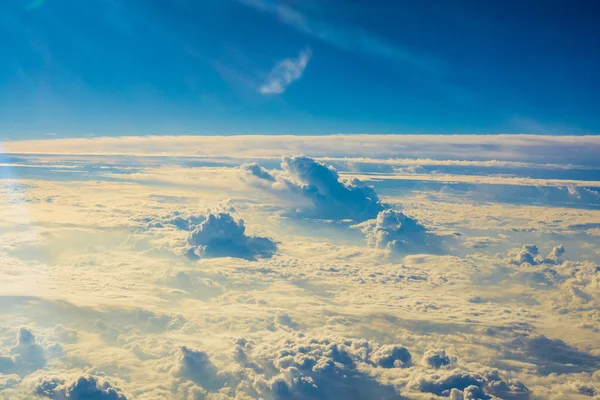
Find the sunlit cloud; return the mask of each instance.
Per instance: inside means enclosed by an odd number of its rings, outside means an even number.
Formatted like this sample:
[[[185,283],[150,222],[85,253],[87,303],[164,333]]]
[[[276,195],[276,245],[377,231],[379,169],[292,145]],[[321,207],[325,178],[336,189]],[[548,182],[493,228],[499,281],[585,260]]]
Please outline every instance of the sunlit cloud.
[[[287,58],[278,62],[268,75],[265,83],[260,86],[260,92],[266,95],[281,94],[287,89],[289,85],[301,78],[309,62],[312,55],[312,52],[310,48],[306,48],[299,53],[298,57],[294,58]]]
[[[0,278],[4,294],[0,298],[0,398],[188,399],[397,398],[510,399],[597,396],[598,386],[599,239],[600,213],[587,187],[565,187],[565,180],[598,176],[590,156],[598,147],[598,138],[580,137],[489,136],[485,137],[394,136],[256,137],[163,137],[64,139],[5,143],[2,162],[13,170],[0,187]],[[17,207],[27,206],[34,223],[26,227]],[[414,171],[398,168],[407,165],[422,167]],[[324,157],[297,156],[299,151]],[[426,153],[430,158],[405,158]]]

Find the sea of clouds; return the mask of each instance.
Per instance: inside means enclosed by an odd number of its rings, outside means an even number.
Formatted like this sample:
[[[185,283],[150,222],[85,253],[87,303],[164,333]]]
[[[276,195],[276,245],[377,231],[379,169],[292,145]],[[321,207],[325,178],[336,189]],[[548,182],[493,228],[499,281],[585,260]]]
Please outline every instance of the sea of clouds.
[[[134,137],[8,142],[0,144],[0,398],[13,399],[465,399],[600,399],[600,137],[487,136]]]

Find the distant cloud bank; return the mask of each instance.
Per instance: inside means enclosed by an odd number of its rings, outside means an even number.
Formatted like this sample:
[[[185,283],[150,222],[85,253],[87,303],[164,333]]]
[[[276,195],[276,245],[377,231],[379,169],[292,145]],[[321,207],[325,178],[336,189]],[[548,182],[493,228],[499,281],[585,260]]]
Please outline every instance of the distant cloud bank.
[[[307,154],[312,157],[361,158],[383,159],[392,158],[410,158],[434,160],[478,161],[493,165],[503,162],[516,162],[545,164],[549,163],[593,167],[600,167],[600,136],[549,136],[527,135],[361,135],[298,136],[284,135],[279,136],[133,136],[37,140],[4,142],[0,148],[4,153],[25,154],[58,154],[149,155],[211,157],[271,157],[292,156],[296,154]]]

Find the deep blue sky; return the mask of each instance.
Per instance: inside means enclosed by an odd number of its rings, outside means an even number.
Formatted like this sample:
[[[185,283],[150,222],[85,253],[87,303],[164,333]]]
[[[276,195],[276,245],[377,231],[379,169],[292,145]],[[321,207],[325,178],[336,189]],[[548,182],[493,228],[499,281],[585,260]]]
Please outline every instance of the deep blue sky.
[[[1,0],[0,5],[0,139],[100,135],[163,134],[492,133],[600,134],[600,1],[506,0],[145,0]],[[268,86],[274,77],[293,76],[282,85]],[[270,73],[277,64],[287,58],[287,64]]]

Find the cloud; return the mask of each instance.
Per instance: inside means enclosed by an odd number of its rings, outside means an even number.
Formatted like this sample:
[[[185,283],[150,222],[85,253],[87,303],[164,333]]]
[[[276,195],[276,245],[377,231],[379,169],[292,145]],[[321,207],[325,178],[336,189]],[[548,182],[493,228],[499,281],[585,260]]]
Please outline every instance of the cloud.
[[[423,355],[422,360],[422,364],[427,367],[431,368],[435,368],[437,369],[443,366],[448,366],[451,362],[450,357],[446,355],[446,351],[439,349],[437,350],[432,350],[428,351]]]
[[[146,224],[146,229],[155,228],[173,227],[180,230],[190,231],[194,229],[205,220],[205,216],[201,215],[194,215],[188,214],[178,211],[174,211],[169,215],[158,217],[147,217],[142,219],[142,222]]]
[[[219,374],[217,367],[211,362],[207,353],[203,351],[194,350],[182,345],[180,351],[179,366],[175,373],[176,376],[191,380],[201,385],[205,388],[211,390],[217,390],[225,384],[225,377]]]
[[[312,398],[317,399],[342,398],[400,398],[394,387],[379,384],[362,366],[376,367],[371,358],[382,363],[384,368],[394,367],[410,360],[410,353],[402,346],[382,346],[366,340],[348,340],[323,337],[297,337],[284,340],[276,344],[255,347],[248,356],[259,365],[271,365],[275,367],[275,374],[271,377],[266,376],[263,388],[258,394],[272,393],[276,399]]]
[[[416,381],[409,383],[409,386],[422,392],[435,394],[439,396],[449,397],[452,399],[461,399],[482,400],[499,398],[524,399],[529,399],[529,389],[521,382],[517,380],[504,380],[496,369],[485,368],[478,372],[467,372],[460,369],[444,372],[433,375],[426,375],[417,377]]]
[[[553,247],[549,255],[545,258],[539,255],[539,250],[536,244],[525,244],[512,261],[513,264],[520,265],[524,264],[534,266],[542,264],[560,264],[562,261],[562,256],[565,252],[565,248],[561,245]]]
[[[316,158],[322,157],[388,159],[407,158],[424,159],[435,159],[443,163],[454,161],[487,163],[510,162],[545,165],[550,163],[571,168],[574,166],[597,169],[600,165],[597,155],[600,151],[600,136],[489,135],[395,135],[358,134],[354,135],[325,135],[319,136],[283,135],[199,136],[134,136],[15,141],[2,143],[4,154],[27,154],[39,156],[45,154],[63,155],[66,160],[78,154],[88,157],[102,154],[107,156],[126,155],[183,156],[225,157],[252,158],[291,156],[295,154],[307,154]]]
[[[247,259],[264,258],[271,257],[276,250],[276,243],[269,238],[245,235],[246,230],[243,220],[235,220],[229,213],[219,212],[219,213],[207,215],[205,220],[192,231],[188,237],[188,243],[192,246],[191,254],[202,258],[206,257],[210,258],[215,257],[231,257]]]
[[[312,55],[312,49],[308,48],[303,50],[299,53],[297,58],[287,58],[278,62],[268,75],[265,83],[261,85],[259,89],[260,93],[267,95],[271,95],[280,94],[284,92],[290,84],[298,80],[302,77],[303,73],[309,62]]]
[[[0,356],[0,373],[7,373],[5,374],[15,373],[19,375],[26,375],[34,371],[46,367],[46,359],[43,347],[36,343],[35,337],[29,329],[22,327],[18,330],[17,339],[17,343],[10,350],[10,356]]]
[[[579,371],[584,371],[593,372],[600,369],[600,356],[593,355],[579,350],[560,339],[553,339],[543,335],[525,335],[515,339],[506,350],[507,355],[515,359],[530,362],[534,362],[537,366],[541,374],[564,373]],[[522,350],[522,352],[515,351],[511,353],[511,349]]]
[[[276,177],[259,166],[252,164],[242,166],[242,170],[246,173],[246,177],[256,178],[255,180],[247,179],[249,183],[289,197],[301,196],[313,205],[309,208],[304,210],[305,214],[316,218],[329,219],[351,219],[357,221],[362,221],[376,217],[384,207],[374,190],[358,179],[353,179],[346,181],[341,180],[336,170],[309,157],[303,156],[295,156],[291,157],[284,157],[281,166],[283,172]]]
[[[437,74],[441,71],[440,61],[428,56],[411,52],[374,35],[358,27],[338,23],[334,24],[324,20],[313,20],[307,15],[278,0],[238,0],[243,4],[265,13],[276,16],[279,21],[292,27],[303,34],[344,50],[364,54],[374,55],[406,64],[418,69]]]
[[[383,345],[370,357],[376,365],[385,368],[398,368],[407,367],[412,364],[412,358],[410,352],[404,346],[396,345]]]
[[[114,387],[108,382],[94,376],[86,375],[66,383],[64,379],[55,377],[43,377],[38,383],[34,391],[36,395],[53,399],[72,400],[127,400],[126,396],[122,394],[119,388]]]
[[[343,158],[313,159],[297,167],[278,168],[282,154],[289,155],[299,143],[315,152],[355,151],[378,156],[389,151],[403,156],[446,146],[450,153],[470,147],[471,157],[493,154],[534,157],[548,139],[554,148],[569,148],[582,139],[535,138],[523,153],[522,138],[469,138],[473,142],[454,146],[463,138],[345,138],[137,138],[93,141],[81,147],[118,150],[167,152],[181,150],[201,157],[25,156],[47,174],[60,166],[87,162],[108,167],[111,176],[97,174],[90,180],[65,181],[41,175],[35,179],[5,180],[0,187],[0,276],[3,283],[0,299],[0,398],[33,398],[35,383],[43,376],[59,376],[57,399],[83,374],[93,375],[98,383],[82,386],[106,391],[105,380],[120,394],[142,400],[192,398],[439,398],[432,392],[423,392],[415,381],[452,399],[496,397],[506,399],[569,397],[598,392],[600,283],[598,239],[582,232],[600,226],[600,213],[574,204],[568,208],[536,204],[507,205],[492,197],[484,202],[440,192],[413,174],[401,185],[392,170],[378,170],[374,157],[368,173],[357,175],[363,168],[349,169]],[[223,243],[253,243],[239,237],[277,237],[277,256],[248,262],[236,258],[184,259],[173,251]],[[344,219],[355,218],[372,227],[373,247],[403,242],[409,250],[420,249],[419,240],[448,231],[460,236],[447,239],[443,255],[422,254],[397,258],[364,245],[361,232]],[[475,190],[488,191],[483,183],[512,172],[482,169],[461,172]],[[228,212],[235,225],[220,223],[203,229],[204,238],[193,246],[187,240],[211,214],[215,217]],[[238,215],[231,210],[204,211],[230,197],[249,228],[239,236]],[[130,167],[149,179],[116,180],[114,170]],[[349,184],[351,176],[360,178],[360,186],[372,185],[378,201]],[[458,188],[457,175],[439,176],[429,168],[429,176]],[[511,263],[523,249],[537,265]],[[548,168],[541,180],[564,177],[563,170]],[[498,379],[485,374],[484,365],[498,367]],[[240,253],[235,245],[220,246],[221,254]],[[253,187],[240,182],[238,165],[249,162],[242,175]],[[215,155],[231,152],[232,157],[202,157],[213,150]],[[34,362],[41,346],[46,363]],[[244,151],[265,156],[234,158]],[[337,223],[314,221],[327,215]],[[286,218],[282,211],[308,218]],[[529,164],[517,172],[525,177]],[[173,178],[169,185],[156,177]],[[163,245],[164,252],[147,251]],[[24,226],[23,214],[33,223]],[[22,325],[29,333],[17,334]]]
[[[363,231],[366,235],[369,246],[377,248],[386,249],[399,252],[410,250],[415,250],[415,247],[420,247],[424,246],[427,236],[426,229],[414,219],[407,216],[403,213],[395,210],[388,209],[380,212],[374,220],[367,221],[360,225]]]

